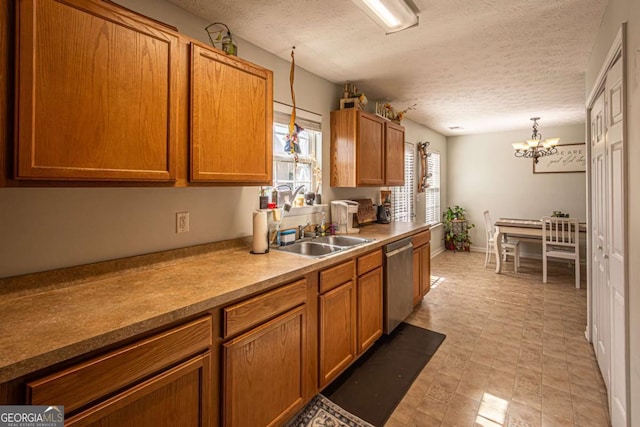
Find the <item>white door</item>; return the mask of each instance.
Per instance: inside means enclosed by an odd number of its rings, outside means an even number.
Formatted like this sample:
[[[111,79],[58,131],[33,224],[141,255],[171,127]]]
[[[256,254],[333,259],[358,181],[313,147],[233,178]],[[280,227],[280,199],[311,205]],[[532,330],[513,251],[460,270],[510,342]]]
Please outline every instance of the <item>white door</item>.
[[[605,257],[605,248],[607,240],[607,192],[606,169],[605,124],[605,90],[596,101],[591,111],[590,121],[591,129],[591,177],[592,199],[592,277],[593,325],[592,331],[594,348],[603,378],[608,389],[609,388],[610,368],[609,354],[610,342],[610,324],[609,320],[610,294],[608,289],[607,268]]]
[[[610,310],[611,327],[610,370],[610,384],[609,388],[611,420],[613,426],[627,426],[626,411],[626,327],[625,262],[625,158],[623,134],[623,123],[624,109],[622,60],[618,60],[608,72],[605,86],[606,98],[606,132],[605,139],[607,150],[607,191],[608,195],[607,212],[608,222],[606,251],[604,256],[608,262],[608,274],[611,303]]]

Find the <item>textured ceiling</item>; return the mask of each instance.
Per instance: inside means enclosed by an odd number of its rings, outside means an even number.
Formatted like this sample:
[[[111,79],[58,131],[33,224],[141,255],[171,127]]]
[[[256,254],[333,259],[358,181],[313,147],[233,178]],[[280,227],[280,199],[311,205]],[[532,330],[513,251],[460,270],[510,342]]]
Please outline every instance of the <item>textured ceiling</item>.
[[[388,36],[350,0],[169,0],[175,4],[211,22],[222,21],[238,36],[289,61],[291,46],[296,46],[296,65],[338,84],[354,81],[370,100],[388,100],[399,110],[417,104],[406,116],[445,135],[485,133],[530,127],[529,117],[539,116],[541,130],[548,126],[584,123],[584,71],[607,0],[413,0],[420,11],[420,26]],[[458,125],[462,130],[449,130]]]

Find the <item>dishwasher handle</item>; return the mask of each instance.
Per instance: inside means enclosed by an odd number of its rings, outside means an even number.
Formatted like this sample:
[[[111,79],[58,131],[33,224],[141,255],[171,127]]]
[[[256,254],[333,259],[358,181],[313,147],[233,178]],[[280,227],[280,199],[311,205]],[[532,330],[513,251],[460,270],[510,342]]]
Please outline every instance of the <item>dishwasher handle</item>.
[[[383,247],[384,251],[387,255],[393,252],[398,249],[402,248],[406,246],[412,246],[412,242],[413,238],[411,237],[407,237],[402,239],[401,239],[388,244],[387,244]]]
[[[408,250],[412,250],[413,246],[412,243],[408,243],[410,244],[401,247],[390,252],[385,253],[386,257],[391,257],[401,253]]]

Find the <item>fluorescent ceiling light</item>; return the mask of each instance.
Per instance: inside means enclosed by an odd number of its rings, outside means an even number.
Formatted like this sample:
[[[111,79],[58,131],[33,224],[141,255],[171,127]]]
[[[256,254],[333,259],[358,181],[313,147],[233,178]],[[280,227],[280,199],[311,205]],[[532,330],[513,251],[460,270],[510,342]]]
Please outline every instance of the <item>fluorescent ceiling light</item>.
[[[387,34],[397,32],[418,25],[419,21],[417,9],[411,0],[352,0],[355,4],[380,26],[385,29]]]

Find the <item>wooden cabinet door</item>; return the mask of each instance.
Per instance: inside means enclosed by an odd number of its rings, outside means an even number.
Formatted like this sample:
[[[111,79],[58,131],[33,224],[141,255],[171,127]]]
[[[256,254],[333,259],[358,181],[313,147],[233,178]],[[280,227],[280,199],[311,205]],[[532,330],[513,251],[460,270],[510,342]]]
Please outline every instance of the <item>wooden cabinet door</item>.
[[[15,173],[16,179],[170,181],[176,178],[178,96],[177,91],[178,63],[178,36],[160,25],[118,14],[119,9],[107,3],[82,0],[24,0],[18,2],[16,92],[17,96],[16,164]]]
[[[385,184],[391,186],[403,186],[405,181],[404,170],[405,153],[404,127],[388,121],[385,125]]]
[[[191,180],[197,182],[213,182],[243,184],[261,184],[270,185],[272,181],[272,141],[273,111],[272,72],[213,49],[198,45],[192,43],[191,106]]]
[[[325,386],[341,372],[354,360],[356,352],[356,320],[355,316],[356,308],[355,290],[353,281],[350,281],[330,291],[320,295],[319,314],[320,323],[319,336],[319,367],[320,373],[319,384],[321,388]]]
[[[422,293],[421,298],[429,292],[430,290],[431,277],[430,272],[430,243],[426,243],[421,249],[421,287]]]
[[[368,348],[382,335],[383,319],[383,284],[382,267],[378,268],[358,277],[357,302],[358,330],[358,353],[362,353]]]
[[[373,115],[358,111],[356,146],[356,181],[357,185],[370,186],[379,186],[384,185],[384,151],[385,123],[384,119]]]
[[[223,401],[223,425],[228,427],[243,426],[273,426],[282,424],[300,409],[304,401],[304,371],[306,367],[306,338],[305,334],[306,316],[306,305],[302,305],[228,342],[223,345],[223,380],[224,384]]]
[[[357,118],[356,111],[352,110],[337,110],[331,112],[330,117],[331,135],[330,150],[331,154],[330,163],[330,183],[331,187],[356,187],[356,126]]]
[[[65,420],[65,426],[126,427],[189,426],[211,426],[218,424],[211,421],[211,407],[212,401],[211,386],[212,382],[211,357],[209,351],[156,376],[80,413]]]
[[[413,253],[413,302],[414,306],[419,304],[422,299],[422,282],[423,278],[421,274],[422,257],[421,256],[422,251],[421,248],[414,248]]]

